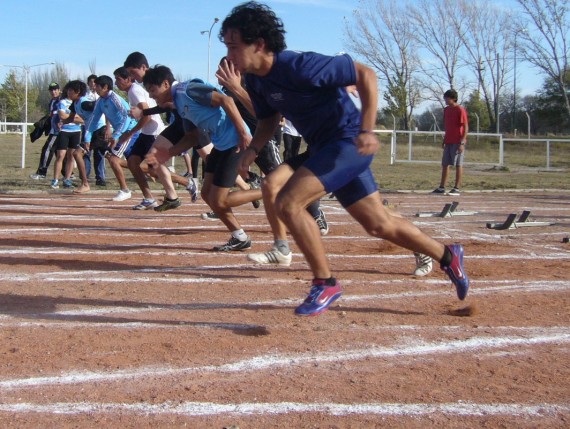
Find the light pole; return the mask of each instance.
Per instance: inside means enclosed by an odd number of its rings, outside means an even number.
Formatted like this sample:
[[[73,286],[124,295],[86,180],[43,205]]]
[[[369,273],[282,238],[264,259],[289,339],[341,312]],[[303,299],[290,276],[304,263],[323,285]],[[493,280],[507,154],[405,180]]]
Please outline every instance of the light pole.
[[[521,28],[516,30],[514,36],[514,66],[513,70],[514,74],[513,79],[513,87],[514,85],[513,92],[514,90],[513,97],[513,106],[512,129],[514,130],[516,126],[516,101],[517,93],[516,86],[517,74],[516,70],[517,66],[517,37],[519,33],[526,33],[526,28]]]
[[[208,70],[207,77],[208,83],[210,80],[210,55],[211,37],[211,33],[214,26],[219,20],[216,16],[209,30],[205,30],[200,32],[202,35],[207,34],[208,34]]]
[[[56,63],[51,62],[47,63],[36,64],[29,66],[25,65],[21,66],[11,65],[3,65],[4,67],[13,68],[20,68],[24,70],[25,76],[25,92],[24,115],[24,123],[22,129],[22,153],[21,168],[24,169],[25,167],[25,158],[26,138],[27,134],[28,112],[28,80],[29,72],[31,68],[45,65],[52,65]]]

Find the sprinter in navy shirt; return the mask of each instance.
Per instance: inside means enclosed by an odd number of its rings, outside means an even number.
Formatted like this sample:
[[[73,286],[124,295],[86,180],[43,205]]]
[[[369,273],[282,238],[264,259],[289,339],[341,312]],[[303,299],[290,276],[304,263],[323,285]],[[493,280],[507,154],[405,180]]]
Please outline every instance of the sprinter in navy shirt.
[[[276,195],[274,204],[277,215],[284,222],[309,263],[314,277],[309,295],[295,311],[298,315],[314,315],[322,313],[342,294],[340,284],[332,274],[317,225],[304,208],[310,203],[332,191],[346,209],[370,234],[440,261],[441,266],[455,285],[459,299],[465,299],[470,284],[463,267],[463,247],[457,244],[445,246],[427,235],[405,219],[393,216],[384,208],[370,166],[379,145],[377,137],[373,131],[377,113],[378,88],[376,75],[372,69],[352,60],[349,55],[327,56],[309,52],[286,51],[283,23],[268,6],[252,1],[236,6],[223,22],[219,35],[227,48],[227,58],[241,74],[246,73],[245,83],[258,119],[256,131],[249,145],[242,144],[241,171],[244,175],[261,148],[271,137],[282,115],[288,118],[308,143],[308,154],[296,157],[301,166],[296,170],[289,168],[288,174],[275,174],[281,166],[268,175],[263,186],[265,192],[272,192]],[[361,112],[353,103],[345,88],[351,85],[356,85],[362,104]]]

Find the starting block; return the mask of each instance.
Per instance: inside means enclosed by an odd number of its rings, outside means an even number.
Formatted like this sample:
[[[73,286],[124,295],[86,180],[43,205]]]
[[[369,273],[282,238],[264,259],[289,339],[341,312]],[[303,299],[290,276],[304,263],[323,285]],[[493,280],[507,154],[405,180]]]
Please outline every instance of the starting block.
[[[505,222],[501,223],[487,223],[487,228],[492,229],[500,230],[513,229],[524,227],[531,227],[550,226],[555,224],[552,222],[542,222],[530,221],[528,220],[530,216],[531,212],[527,210],[523,211],[518,220],[516,220],[517,215],[514,213],[509,214]]]
[[[445,204],[441,212],[420,212],[416,214],[416,217],[439,217],[443,218],[455,216],[468,216],[477,214],[477,212],[471,211],[457,211],[457,208],[460,202],[454,202]]]

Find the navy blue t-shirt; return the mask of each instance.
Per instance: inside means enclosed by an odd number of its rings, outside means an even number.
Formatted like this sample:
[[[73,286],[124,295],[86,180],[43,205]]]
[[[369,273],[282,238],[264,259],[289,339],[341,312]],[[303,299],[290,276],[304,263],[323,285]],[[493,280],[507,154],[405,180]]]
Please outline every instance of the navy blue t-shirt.
[[[356,137],[360,129],[361,115],[344,88],[356,83],[356,72],[353,60],[346,54],[334,56],[327,56],[312,52],[299,52],[286,50],[275,54],[273,66],[266,76],[245,75],[246,88],[252,100],[258,119],[268,118],[278,112],[290,120],[309,145],[319,146],[339,139]]]

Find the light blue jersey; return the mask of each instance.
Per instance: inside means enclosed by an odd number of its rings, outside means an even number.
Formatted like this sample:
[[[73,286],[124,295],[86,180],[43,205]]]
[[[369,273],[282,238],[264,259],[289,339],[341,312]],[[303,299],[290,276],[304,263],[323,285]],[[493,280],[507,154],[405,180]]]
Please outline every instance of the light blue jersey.
[[[87,95],[82,97],[73,104],[73,107],[76,113],[83,118],[85,124],[89,124],[93,115],[95,102]],[[95,131],[105,126],[105,119],[102,115],[99,120],[95,126]],[[86,129],[84,139],[86,143],[91,143],[92,132]]]
[[[136,121],[129,115],[130,109],[128,103],[114,92],[112,90],[104,97],[100,97],[96,102],[94,110],[89,122],[86,123],[86,131],[92,133],[101,127],[97,125],[103,114],[113,127],[113,132],[112,137],[116,140],[124,133],[135,127]]]
[[[212,142],[215,148],[221,151],[229,149],[237,146],[240,140],[236,127],[223,108],[211,106],[212,92],[216,91],[221,92],[213,86],[198,79],[185,82],[177,83],[172,84],[172,93],[175,106],[178,113],[183,119],[184,129],[187,131],[197,128],[204,130],[209,133]],[[249,129],[244,121],[244,126],[249,132]]]
[[[68,115],[72,112],[69,109],[72,103],[71,99],[66,98],[60,100],[57,107],[59,113],[61,111]],[[81,132],[81,125],[73,122],[62,125],[60,131],[65,132]]]

